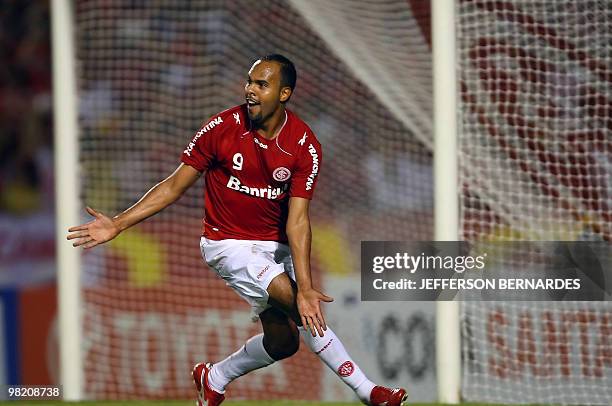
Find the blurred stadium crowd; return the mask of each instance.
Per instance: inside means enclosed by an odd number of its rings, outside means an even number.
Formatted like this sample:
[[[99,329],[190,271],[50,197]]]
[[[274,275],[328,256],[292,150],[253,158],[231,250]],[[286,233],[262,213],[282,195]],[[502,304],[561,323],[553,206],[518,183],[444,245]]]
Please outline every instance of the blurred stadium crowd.
[[[0,286],[7,287],[46,283],[54,280],[55,242],[52,109],[49,2],[37,0],[5,0],[0,7],[0,89]]]
[[[52,216],[53,206],[53,185],[51,83],[49,20],[49,5],[47,1],[4,0],[0,9],[0,102],[0,213],[2,217],[31,215],[38,212],[45,212]]]

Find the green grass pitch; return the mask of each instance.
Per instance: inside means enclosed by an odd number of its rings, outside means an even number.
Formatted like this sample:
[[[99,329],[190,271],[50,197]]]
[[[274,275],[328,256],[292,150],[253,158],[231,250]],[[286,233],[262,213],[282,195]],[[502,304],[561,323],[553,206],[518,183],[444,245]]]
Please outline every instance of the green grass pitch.
[[[0,402],[0,405],[12,406],[27,405],[56,406],[163,406],[194,406],[195,401],[100,401],[78,402],[42,401],[29,401],[25,400],[23,401]],[[222,406],[318,406],[358,406],[358,403],[341,403],[303,402],[281,401],[225,401]],[[407,403],[411,406],[442,406],[441,404],[427,403]],[[462,403],[461,406],[490,406],[490,404]]]

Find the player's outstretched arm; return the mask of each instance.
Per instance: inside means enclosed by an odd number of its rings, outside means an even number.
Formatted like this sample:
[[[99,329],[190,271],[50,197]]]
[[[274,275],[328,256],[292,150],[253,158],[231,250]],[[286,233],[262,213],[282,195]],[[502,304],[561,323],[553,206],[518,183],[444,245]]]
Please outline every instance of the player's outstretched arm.
[[[152,188],[135,204],[123,212],[111,219],[111,218],[87,206],[87,212],[95,218],[87,223],[69,228],[68,240],[74,240],[73,247],[91,248],[111,240],[124,230],[157,213],[177,200],[199,177],[201,173],[190,166],[181,164],[173,174]]]
[[[289,201],[289,211],[286,230],[290,245],[296,274],[296,281],[298,286],[297,297],[297,304],[303,326],[309,329],[314,338],[317,332],[322,338],[327,327],[323,314],[320,307],[320,301],[329,302],[334,301],[332,298],[314,289],[312,285],[310,262],[311,241],[312,239],[309,215],[309,200],[297,197],[291,197]]]

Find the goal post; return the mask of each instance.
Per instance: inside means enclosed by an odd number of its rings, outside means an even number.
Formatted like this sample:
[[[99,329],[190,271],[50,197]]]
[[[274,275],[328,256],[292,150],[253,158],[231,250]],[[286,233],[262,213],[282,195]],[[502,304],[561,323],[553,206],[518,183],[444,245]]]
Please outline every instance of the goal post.
[[[455,0],[431,0],[432,64],[433,84],[434,172],[434,236],[436,241],[457,241],[459,237],[458,165],[457,135],[457,96],[455,8]],[[436,304],[436,365],[439,402],[455,404],[460,402],[461,377],[460,312],[459,303],[452,301],[441,301]]]
[[[74,12],[72,0],[53,0],[51,6],[52,53],[54,127],[54,138],[56,229],[56,238],[58,305],[58,321],[60,380],[63,390],[63,400],[74,401],[82,400],[83,394],[82,387],[81,328],[81,285],[80,250],[73,247],[65,238],[68,227],[77,224],[79,220],[79,193],[80,177],[78,167],[78,116],[76,71],[74,37]]]

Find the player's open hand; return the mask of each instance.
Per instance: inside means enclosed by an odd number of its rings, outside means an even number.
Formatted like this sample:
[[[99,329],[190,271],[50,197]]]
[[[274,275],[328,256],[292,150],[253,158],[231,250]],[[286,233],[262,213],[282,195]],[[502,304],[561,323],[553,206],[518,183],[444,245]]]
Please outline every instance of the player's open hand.
[[[297,305],[303,327],[308,328],[314,338],[317,332],[322,338],[326,329],[327,331],[327,326],[320,307],[320,301],[328,302],[332,302],[334,299],[314,289],[310,289],[305,291],[298,290],[297,295]]]
[[[112,219],[99,212],[89,207],[85,208],[89,214],[95,217],[92,221],[78,226],[74,226],[68,229],[70,233],[67,237],[68,240],[75,240],[72,245],[75,247],[82,246],[86,249],[92,248],[98,245],[113,239],[119,234],[120,230]]]

